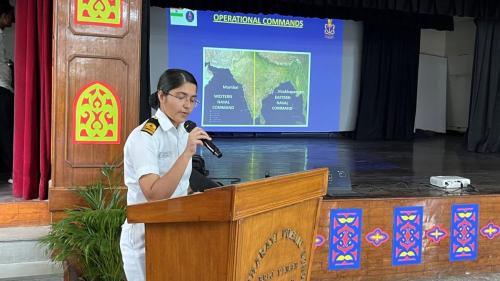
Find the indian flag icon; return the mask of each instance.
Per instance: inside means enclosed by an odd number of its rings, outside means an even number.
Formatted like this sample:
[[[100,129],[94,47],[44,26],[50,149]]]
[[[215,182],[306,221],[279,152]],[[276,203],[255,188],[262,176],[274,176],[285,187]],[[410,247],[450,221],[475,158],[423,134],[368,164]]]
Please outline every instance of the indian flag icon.
[[[198,11],[194,10],[179,8],[171,8],[170,11],[170,24],[172,25],[193,26],[197,26],[197,12]]]

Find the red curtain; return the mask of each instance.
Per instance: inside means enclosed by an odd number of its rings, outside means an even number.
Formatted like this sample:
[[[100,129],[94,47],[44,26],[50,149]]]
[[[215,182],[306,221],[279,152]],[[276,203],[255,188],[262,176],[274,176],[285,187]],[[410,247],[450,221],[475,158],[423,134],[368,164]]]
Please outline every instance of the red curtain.
[[[14,132],[13,195],[27,199],[46,199],[48,194],[48,182],[50,178],[50,148],[51,94],[52,34],[52,0],[16,0],[16,7],[14,75],[15,96],[14,105]]]

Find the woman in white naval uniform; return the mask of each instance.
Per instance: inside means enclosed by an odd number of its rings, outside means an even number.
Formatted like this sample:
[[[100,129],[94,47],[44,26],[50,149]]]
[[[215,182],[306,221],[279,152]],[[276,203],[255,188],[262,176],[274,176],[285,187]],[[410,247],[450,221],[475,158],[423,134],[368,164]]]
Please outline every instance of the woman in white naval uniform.
[[[199,128],[195,128],[189,134],[182,125],[198,102],[197,97],[197,84],[193,75],[186,71],[177,69],[169,69],[163,73],[158,82],[157,92],[152,94],[150,98],[150,103],[153,108],[158,109],[154,116],[132,131],[127,140],[124,147],[124,177],[125,183],[128,188],[127,197],[127,205],[135,204],[187,195],[189,187],[189,180],[192,168],[191,160],[197,146],[202,144],[201,139],[211,139],[206,132]],[[144,224],[133,224],[126,221],[122,227],[120,245],[124,266],[125,273],[128,281],[140,281],[145,280],[145,255]]]

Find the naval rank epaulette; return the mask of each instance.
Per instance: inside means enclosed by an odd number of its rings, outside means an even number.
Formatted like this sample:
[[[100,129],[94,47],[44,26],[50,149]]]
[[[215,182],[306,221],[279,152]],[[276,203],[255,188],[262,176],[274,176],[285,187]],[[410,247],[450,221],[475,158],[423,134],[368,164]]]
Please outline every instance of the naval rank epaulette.
[[[155,117],[151,117],[144,125],[141,130],[142,131],[148,133],[148,134],[153,135],[159,126],[159,122],[157,118]]]

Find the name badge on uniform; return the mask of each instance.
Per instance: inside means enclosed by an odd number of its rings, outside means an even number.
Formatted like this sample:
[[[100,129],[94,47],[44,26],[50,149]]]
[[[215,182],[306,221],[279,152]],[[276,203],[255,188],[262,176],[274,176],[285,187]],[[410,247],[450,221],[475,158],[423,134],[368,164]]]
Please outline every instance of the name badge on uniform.
[[[170,154],[169,152],[160,152],[159,154],[159,158],[168,158]]]

